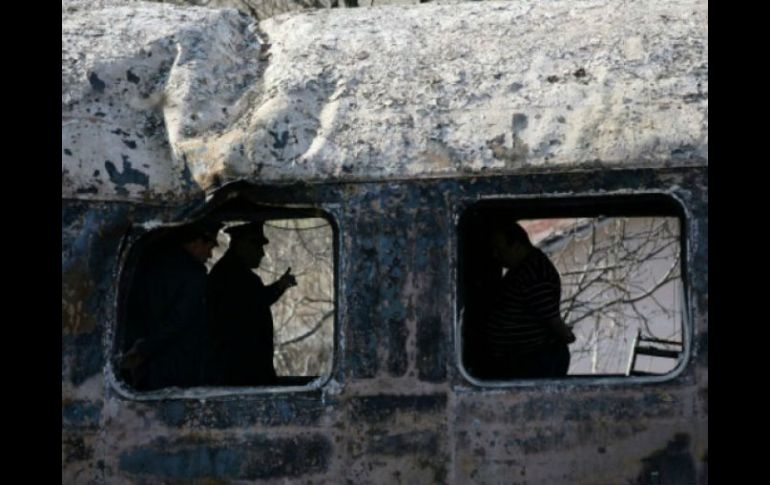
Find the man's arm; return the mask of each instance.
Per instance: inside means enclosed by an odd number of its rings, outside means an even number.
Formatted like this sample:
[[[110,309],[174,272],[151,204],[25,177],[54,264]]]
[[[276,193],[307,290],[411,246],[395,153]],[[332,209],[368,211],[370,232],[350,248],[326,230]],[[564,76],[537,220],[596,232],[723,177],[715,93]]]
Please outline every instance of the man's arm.
[[[297,285],[296,278],[291,273],[291,266],[286,271],[277,281],[266,287],[268,290],[268,304],[271,305],[279,299],[288,288]]]

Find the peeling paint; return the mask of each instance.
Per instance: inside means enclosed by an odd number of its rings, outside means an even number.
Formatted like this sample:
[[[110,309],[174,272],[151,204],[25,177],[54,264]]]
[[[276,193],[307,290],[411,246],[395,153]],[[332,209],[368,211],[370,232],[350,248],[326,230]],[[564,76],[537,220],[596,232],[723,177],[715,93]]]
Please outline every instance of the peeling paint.
[[[622,9],[606,0],[534,2],[475,2],[459,5],[421,5],[292,14],[255,23],[234,11],[108,0],[66,0],[63,4],[62,181],[62,483],[231,483],[235,482],[390,483],[692,483],[708,475],[708,126],[707,3],[700,0],[637,2]],[[492,387],[466,379],[458,358],[457,220],[464,209],[481,199],[517,198],[541,204],[562,197],[651,194],[669,194],[685,208],[688,326],[693,357],[677,373],[657,379],[593,378]],[[316,207],[330,212],[339,228],[335,361],[329,381],[305,389],[169,389],[152,396],[125,389],[112,368],[123,257],[141,232],[211,214],[228,191],[274,207]]]
[[[338,354],[329,383],[301,391],[169,390],[153,398],[115,390],[107,358],[116,323],[113,307],[121,248],[129,223],[143,231],[192,218],[204,209],[215,210],[218,197],[211,198],[207,206],[130,205],[101,202],[65,201],[62,212],[64,309],[63,332],[63,457],[63,476],[103,473],[106,481],[142,483],[203,479],[216,481],[301,479],[362,482],[403,481],[462,483],[511,476],[528,483],[591,482],[591,477],[605,477],[606,484],[638,479],[648,458],[665,449],[674,431],[690,435],[694,453],[707,449],[707,360],[693,358],[680,376],[659,382],[634,383],[594,379],[503,388],[479,386],[467,381],[457,367],[455,318],[456,218],[462,209],[483,196],[514,195],[542,203],[559,194],[627,194],[669,191],[688,208],[688,267],[706,258],[704,249],[707,212],[707,168],[670,168],[613,171],[593,170],[506,176],[389,182],[239,186],[243,196],[276,204],[321,205],[330,211],[340,228]],[[708,286],[707,263],[687,276],[692,297],[693,346],[700,356],[707,345],[707,316],[702,297]],[[688,458],[675,447],[672,452],[682,464]],[[693,465],[696,474],[706,473],[700,461]],[[93,441],[86,432],[99,434],[102,441]]]
[[[439,413],[445,409],[447,402],[447,396],[442,394],[436,395],[413,396],[403,395],[389,395],[369,396],[358,398],[352,401],[352,419],[356,421],[362,421],[371,423],[386,422],[397,412],[421,413]]]
[[[209,477],[250,479],[290,477],[298,477],[306,474],[321,472],[327,466],[332,449],[327,440],[320,436],[281,438],[267,438],[258,436],[249,438],[238,446],[212,446],[204,444],[198,444],[190,440],[182,440],[175,442],[161,439],[150,445],[122,454],[120,460],[120,466],[123,471],[142,477],[161,479],[188,479]]]
[[[322,403],[319,395],[315,397],[307,397],[300,399],[283,396],[264,398],[258,401],[250,400],[239,400],[217,401],[202,403],[198,401],[170,401],[162,404],[158,411],[158,420],[171,427],[185,427],[192,426],[210,429],[237,428],[246,428],[256,426],[310,426],[318,424],[329,401]]]
[[[90,445],[87,437],[81,434],[69,434],[63,437],[62,445],[63,451],[63,459],[64,463],[69,464],[76,462],[81,462],[89,460],[93,458],[94,450],[93,446]]]
[[[415,454],[423,454],[432,457],[438,453],[440,436],[433,432],[415,431],[391,435],[375,436],[369,446],[367,452],[373,454],[390,455],[395,456]]]
[[[101,413],[101,404],[87,401],[62,402],[62,419],[66,426],[76,428],[96,428],[99,424]]]
[[[136,184],[138,185],[147,186],[149,182],[149,176],[132,167],[131,163],[126,156],[122,156],[123,162],[123,171],[117,171],[115,164],[108,160],[105,161],[105,167],[109,176],[111,181],[119,187],[121,187],[127,184]]]
[[[314,11],[267,19],[257,25],[232,10],[190,9],[166,5],[101,0],[79,9],[85,0],[66,0],[74,9],[62,9],[63,53],[62,143],[72,152],[62,159],[64,196],[98,200],[185,200],[237,179],[257,176],[261,181],[391,180],[403,177],[450,177],[586,166],[597,161],[606,168],[708,164],[708,121],[707,2],[701,0],[636,2],[620,10],[608,0],[494,3],[463,2],[456,5],[391,6],[384,17],[380,8]],[[120,159],[122,146],[131,149],[131,169],[114,169],[93,186],[92,171]],[[378,45],[362,58],[361,45]],[[145,166],[148,183],[133,171]],[[131,11],[131,22],[113,22]],[[139,140],[125,137],[139,131]]]

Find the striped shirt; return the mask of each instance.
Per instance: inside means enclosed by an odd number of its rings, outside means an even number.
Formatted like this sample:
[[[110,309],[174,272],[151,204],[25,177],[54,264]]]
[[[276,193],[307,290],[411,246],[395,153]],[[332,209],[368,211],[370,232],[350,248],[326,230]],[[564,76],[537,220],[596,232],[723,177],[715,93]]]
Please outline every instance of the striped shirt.
[[[489,352],[493,358],[504,358],[508,356],[528,354],[542,347],[552,339],[551,332],[546,323],[551,318],[558,317],[561,292],[560,278],[557,270],[545,254],[537,248],[532,248],[532,252],[515,268],[508,271],[502,280],[500,289],[496,295],[485,320],[484,331]]]

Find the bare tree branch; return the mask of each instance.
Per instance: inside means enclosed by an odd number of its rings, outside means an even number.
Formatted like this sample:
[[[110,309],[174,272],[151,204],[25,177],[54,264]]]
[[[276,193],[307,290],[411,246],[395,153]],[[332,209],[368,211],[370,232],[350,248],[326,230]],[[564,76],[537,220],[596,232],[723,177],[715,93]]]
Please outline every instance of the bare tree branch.
[[[299,342],[306,339],[316,333],[321,327],[326,320],[330,318],[334,315],[334,311],[332,310],[323,315],[321,319],[309,330],[305,333],[297,337],[291,339],[287,341],[283,342],[277,344],[278,347],[282,347]]]
[[[561,306],[565,321],[572,327],[579,339],[571,346],[574,364],[583,366],[588,358],[593,372],[612,372],[612,368],[620,371],[630,350],[629,335],[641,328],[646,335],[667,334],[674,339],[681,339],[681,314],[674,311],[669,302],[675,297],[675,285],[681,281],[678,221],[673,218],[597,218],[587,224],[584,219],[576,220],[575,226],[564,235],[540,243],[559,269],[564,293]]]

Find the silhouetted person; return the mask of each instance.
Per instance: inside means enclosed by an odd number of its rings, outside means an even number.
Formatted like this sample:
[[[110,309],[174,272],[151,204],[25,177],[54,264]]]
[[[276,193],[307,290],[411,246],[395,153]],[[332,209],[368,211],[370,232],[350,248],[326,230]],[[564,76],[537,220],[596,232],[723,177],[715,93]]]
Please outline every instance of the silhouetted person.
[[[491,255],[500,265],[508,270],[501,280],[479,330],[483,335],[485,363],[482,367],[483,377],[494,379],[553,377],[566,376],[569,366],[570,356],[568,344],[574,342],[575,337],[560,316],[561,283],[558,271],[544,253],[532,245],[525,230],[511,219],[500,217],[495,219],[489,233]]]
[[[206,316],[206,262],[216,244],[216,237],[220,225],[216,223],[198,223],[175,231],[162,243],[146,251],[142,262],[137,269],[129,296],[127,317],[130,348],[121,359],[121,369],[129,375],[135,388],[145,390],[175,386],[186,387],[203,385],[207,356],[208,340]]]
[[[485,337],[482,331],[484,320],[493,300],[495,292],[499,289],[503,273],[503,267],[492,257],[488,227],[490,222],[483,212],[474,211],[464,223],[463,232],[463,255],[461,259],[463,278],[463,362],[466,369],[474,376],[482,376],[488,373],[485,367],[487,363]]]
[[[297,285],[290,267],[275,283],[266,286],[253,270],[258,268],[264,254],[263,246],[269,242],[264,235],[262,221],[235,226],[225,230],[231,237],[230,245],[226,253],[214,266],[209,276],[209,290],[208,294],[210,327],[214,358],[213,377],[216,383],[222,385],[268,385],[276,383],[276,374],[273,364],[273,321],[270,306],[278,300],[289,287]]]

